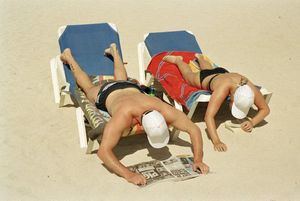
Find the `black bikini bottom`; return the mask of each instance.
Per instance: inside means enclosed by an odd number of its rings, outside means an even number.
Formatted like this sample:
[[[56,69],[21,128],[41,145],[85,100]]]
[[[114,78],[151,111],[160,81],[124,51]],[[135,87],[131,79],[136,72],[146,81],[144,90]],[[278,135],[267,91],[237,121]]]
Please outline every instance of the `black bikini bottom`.
[[[200,71],[200,84],[202,85],[203,80],[207,77],[211,75],[216,75],[214,76],[210,79],[208,86],[208,89],[211,91],[210,85],[212,80],[218,75],[221,74],[229,73],[229,71],[224,68],[220,67],[216,67],[218,68],[210,69],[205,69]]]
[[[138,89],[142,94],[143,92],[143,91],[140,86],[136,84],[129,81],[111,81],[113,82],[108,82],[101,86],[101,87],[98,94],[97,99],[95,104],[98,109],[102,110],[107,112],[106,104],[106,100],[110,94],[111,93],[116,90],[128,88],[134,88]]]

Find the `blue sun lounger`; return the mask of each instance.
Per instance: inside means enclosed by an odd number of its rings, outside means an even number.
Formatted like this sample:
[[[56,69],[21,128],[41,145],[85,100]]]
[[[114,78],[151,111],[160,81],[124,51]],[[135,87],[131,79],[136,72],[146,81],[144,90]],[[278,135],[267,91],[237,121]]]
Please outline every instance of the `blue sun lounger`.
[[[150,62],[152,57],[162,52],[182,51],[193,52],[197,52],[202,53],[201,49],[193,33],[189,31],[181,30],[183,31],[179,31],[159,32],[149,33],[144,36],[144,42],[139,43],[138,47],[139,63],[140,79],[145,85],[149,85],[151,83],[155,82],[157,87],[157,82],[151,74],[147,73],[147,67]],[[170,100],[170,97],[166,94],[165,94],[171,103],[178,109],[183,110],[182,106],[175,100]],[[200,96],[202,101],[207,102],[211,96],[207,94],[209,93],[204,93],[204,94]],[[195,109],[197,105],[196,102],[190,110],[190,115],[192,115],[194,109]]]
[[[162,88],[159,83],[151,74],[147,72],[147,68],[152,58],[156,55],[162,52],[182,51],[203,53],[202,52],[199,45],[193,33],[189,31],[181,30],[183,31],[177,31],[159,32],[149,33],[144,35],[144,41],[139,43],[138,46],[139,72],[140,82],[146,85],[150,85],[152,82],[157,87],[164,92],[164,99],[174,105],[178,110],[184,111],[184,107],[175,100],[171,99],[168,95]],[[211,96],[209,92],[204,91],[195,101],[192,105],[189,111],[186,111],[189,118],[192,118],[199,103],[207,103],[210,99]],[[273,94],[261,86],[260,90],[268,103],[272,95]],[[178,132],[175,130],[174,137],[178,137]],[[217,66],[216,64],[213,65]]]
[[[73,25],[63,26],[58,29],[60,52],[67,48],[71,48],[74,57],[84,71],[89,75],[109,75],[113,76],[114,72],[113,69],[113,61],[107,57],[103,54],[105,49],[112,43],[116,43],[118,48],[121,50],[120,46],[119,37],[115,24],[102,23],[100,24],[95,24]],[[52,71],[54,73],[59,74],[59,78],[64,80],[57,80],[57,83],[54,83],[55,102],[62,106],[66,104],[64,96],[67,95],[73,95],[76,87],[76,84],[71,71],[66,65],[62,64],[60,60],[58,55],[55,59],[51,60]],[[56,62],[56,69],[54,69],[55,65],[52,65]]]
[[[67,48],[70,48],[74,57],[81,67],[90,77],[94,84],[99,84],[108,79],[113,79],[114,72],[113,61],[104,55],[104,50],[109,47],[111,43],[116,43],[118,49],[122,58],[119,36],[115,25],[110,23],[100,23],[98,24],[93,24],[71,25],[60,27],[58,31],[60,52]],[[58,103],[60,107],[71,104],[77,106],[76,111],[77,121],[79,132],[80,147],[84,148],[87,147],[87,153],[91,153],[95,139],[99,140],[99,134],[103,132],[104,127],[110,116],[105,112],[98,110],[87,98],[80,88],[78,88],[71,72],[67,65],[62,64],[58,55],[50,61],[54,94],[55,102]],[[138,129],[133,128],[130,132],[122,135],[129,135],[137,132]]]

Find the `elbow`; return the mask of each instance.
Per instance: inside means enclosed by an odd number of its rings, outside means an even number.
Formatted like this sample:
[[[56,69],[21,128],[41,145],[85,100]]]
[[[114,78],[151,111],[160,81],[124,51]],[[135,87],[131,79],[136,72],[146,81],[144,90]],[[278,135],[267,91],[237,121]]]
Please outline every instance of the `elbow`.
[[[192,126],[189,133],[192,134],[197,133],[195,134],[200,134],[201,136],[201,131],[199,127],[195,124],[194,124],[193,128]]]
[[[193,86],[197,86],[193,81],[189,79],[185,79],[189,85]]]
[[[104,162],[107,150],[101,146],[100,146],[98,150],[97,155],[98,156],[100,160]]]
[[[206,123],[209,118],[208,115],[206,115],[204,116],[204,120]]]
[[[211,115],[205,114],[204,119],[204,120],[207,124],[213,117]]]

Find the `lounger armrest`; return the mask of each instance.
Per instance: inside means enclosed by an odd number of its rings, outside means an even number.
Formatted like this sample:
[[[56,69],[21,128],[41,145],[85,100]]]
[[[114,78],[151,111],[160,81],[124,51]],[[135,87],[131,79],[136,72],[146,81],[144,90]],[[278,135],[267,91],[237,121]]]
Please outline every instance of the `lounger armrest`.
[[[264,97],[267,104],[268,104],[273,94],[273,93],[269,91],[265,88],[261,87],[260,90],[260,91]]]
[[[147,85],[147,74],[146,69],[151,60],[151,58],[149,53],[146,47],[144,42],[140,42],[137,47],[138,51],[139,69],[139,80],[141,84]]]
[[[73,103],[70,97],[70,85],[66,80],[65,74],[64,72],[63,65],[59,57],[59,55],[57,55],[57,56],[51,59],[50,62],[51,71],[53,90],[55,103],[59,104],[59,107],[61,107],[67,104],[71,104]]]
[[[202,94],[197,98],[196,102],[209,102],[209,101],[211,97],[211,95],[209,94]]]

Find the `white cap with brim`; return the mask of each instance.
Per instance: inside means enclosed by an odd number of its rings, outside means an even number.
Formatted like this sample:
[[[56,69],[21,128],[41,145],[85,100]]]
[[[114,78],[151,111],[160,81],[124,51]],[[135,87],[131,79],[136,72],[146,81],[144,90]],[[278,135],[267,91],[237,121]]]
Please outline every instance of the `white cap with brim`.
[[[236,90],[234,94],[234,101],[231,110],[232,115],[236,118],[241,119],[245,118],[247,115],[254,102],[254,94],[251,88],[247,85],[242,85],[244,86],[239,86]]]
[[[161,113],[155,110],[145,112],[142,117],[142,125],[147,135],[148,140],[151,146],[155,148],[161,148],[167,145],[169,141],[169,130],[165,120]]]

